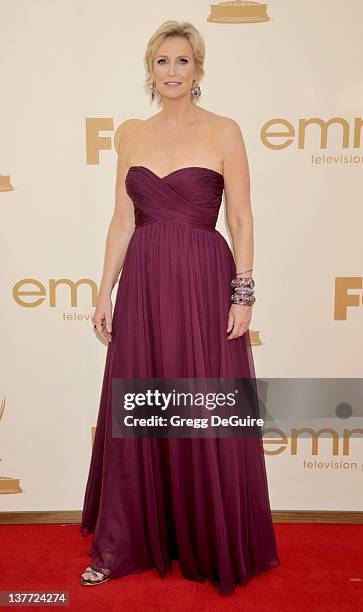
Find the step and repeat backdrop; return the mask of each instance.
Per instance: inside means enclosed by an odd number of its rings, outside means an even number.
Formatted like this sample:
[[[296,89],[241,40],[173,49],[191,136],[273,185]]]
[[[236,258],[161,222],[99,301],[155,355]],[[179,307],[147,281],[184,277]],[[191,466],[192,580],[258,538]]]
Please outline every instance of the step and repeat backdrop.
[[[257,378],[327,380],[342,379],[343,394],[332,401],[340,404],[334,419],[307,424],[304,419],[290,427],[287,420],[263,434],[272,510],[363,510],[363,423],[360,402],[349,397],[349,380],[362,378],[363,286],[362,209],[363,149],[363,85],[361,63],[363,48],[363,4],[359,1],[272,0],[268,2],[221,2],[213,4],[199,0],[126,3],[114,0],[1,0],[0,66],[2,84],[0,102],[1,327],[0,412],[0,511],[81,510],[96,423],[107,347],[94,336],[91,321],[102,271],[106,235],[114,208],[118,125],[128,118],[147,118],[160,110],[145,95],[143,57],[149,36],[166,20],[188,21],[198,28],[206,43],[205,77],[200,83],[202,93],[199,104],[210,111],[235,119],[241,127],[249,159],[255,235],[254,273],[256,297],[250,329]],[[217,229],[231,243],[222,204]],[[313,417],[315,409],[305,393],[301,406]]]

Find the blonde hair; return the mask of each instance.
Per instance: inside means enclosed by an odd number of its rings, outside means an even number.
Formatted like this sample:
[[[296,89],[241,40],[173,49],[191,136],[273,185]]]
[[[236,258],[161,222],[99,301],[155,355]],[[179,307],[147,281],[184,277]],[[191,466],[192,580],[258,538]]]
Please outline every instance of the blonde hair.
[[[168,20],[161,24],[151,37],[148,42],[144,58],[144,64],[146,72],[146,77],[144,83],[146,93],[149,93],[151,102],[152,102],[152,89],[154,81],[153,63],[159,47],[167,38],[176,36],[185,37],[190,44],[193,52],[194,59],[200,80],[204,75],[205,43],[198,30],[189,22],[180,22],[173,20]],[[161,98],[157,90],[155,90],[155,99],[158,105],[161,106]],[[192,98],[193,103],[196,103],[193,97]]]

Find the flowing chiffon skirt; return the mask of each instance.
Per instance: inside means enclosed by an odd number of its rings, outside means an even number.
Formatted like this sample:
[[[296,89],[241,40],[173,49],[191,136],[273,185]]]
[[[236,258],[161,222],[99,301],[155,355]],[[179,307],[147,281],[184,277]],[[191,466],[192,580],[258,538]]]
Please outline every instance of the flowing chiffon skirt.
[[[129,171],[126,184],[135,205],[136,227],[128,246],[113,311],[112,342],[108,345],[97,424],[85,495],[80,532],[85,536],[93,532],[93,540],[89,551],[92,567],[114,578],[153,567],[162,578],[172,569],[172,559],[178,560],[182,576],[199,582],[209,579],[222,595],[233,592],[237,584],[246,585],[255,573],[280,565],[272,521],[262,441],[261,437],[207,438],[112,438],[112,405],[111,394],[113,378],[179,378],[256,377],[248,330],[242,337],[227,341],[227,325],[231,291],[230,282],[236,272],[233,256],[226,240],[215,228],[223,185],[223,175],[206,168],[185,168],[161,178],[143,166],[134,166]]]

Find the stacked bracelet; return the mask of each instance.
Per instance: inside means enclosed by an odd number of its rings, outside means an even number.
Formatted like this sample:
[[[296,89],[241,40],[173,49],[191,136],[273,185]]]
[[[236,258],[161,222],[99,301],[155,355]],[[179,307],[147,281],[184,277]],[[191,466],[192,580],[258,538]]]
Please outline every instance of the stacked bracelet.
[[[254,304],[256,300],[254,289],[255,283],[253,277],[244,277],[240,278],[236,277],[231,281],[231,287],[235,290],[231,296],[231,300],[233,303],[250,306]]]

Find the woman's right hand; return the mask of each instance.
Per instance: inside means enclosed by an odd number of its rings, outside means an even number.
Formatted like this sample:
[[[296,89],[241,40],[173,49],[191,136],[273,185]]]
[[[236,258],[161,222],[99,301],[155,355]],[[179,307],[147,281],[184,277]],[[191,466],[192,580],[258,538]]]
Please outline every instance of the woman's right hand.
[[[104,344],[108,344],[112,339],[112,305],[111,296],[105,297],[99,295],[97,301],[95,312],[92,317],[92,321],[96,334],[101,340]]]

